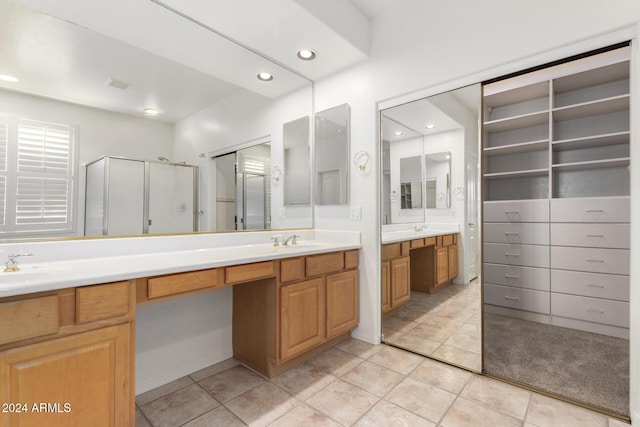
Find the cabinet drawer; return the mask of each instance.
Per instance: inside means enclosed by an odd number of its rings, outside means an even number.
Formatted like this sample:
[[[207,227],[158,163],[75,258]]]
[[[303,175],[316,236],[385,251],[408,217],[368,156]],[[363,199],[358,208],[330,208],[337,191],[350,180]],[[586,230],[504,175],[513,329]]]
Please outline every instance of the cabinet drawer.
[[[572,224],[562,223],[553,223],[551,226],[551,244],[558,246],[597,247],[606,248],[630,249],[630,224],[624,224],[581,223]]]
[[[608,274],[603,274],[561,270],[551,270],[551,290],[555,292],[585,296],[623,301],[629,301],[630,288],[629,287],[629,276]]]
[[[128,281],[82,287],[76,288],[76,323],[82,323],[111,318],[128,314],[130,307],[130,294]]]
[[[359,258],[359,254],[358,250],[350,250],[352,251],[348,251],[344,252],[344,265],[345,269],[350,269],[357,268],[359,263],[358,256]]]
[[[628,275],[630,270],[629,261],[629,251],[620,249],[581,248],[575,247],[555,246],[551,246],[551,268],[557,269],[581,271],[603,273]]]
[[[485,262],[489,263],[548,268],[549,266],[549,246],[525,245],[506,244],[494,243],[485,243],[483,257]]]
[[[178,294],[182,293],[211,287],[215,287],[221,284],[218,278],[218,271],[214,269],[205,270],[155,277],[148,279],[148,298],[151,299]]]
[[[25,339],[56,333],[59,326],[59,302],[57,294],[51,296],[39,297],[8,302],[0,304],[0,344],[4,344]]]
[[[300,280],[305,277],[305,264],[304,257],[297,257],[299,258],[283,259],[280,263],[280,282],[286,282]]]
[[[401,244],[400,242],[394,243],[382,245],[382,260],[384,261],[399,257],[401,256]]]
[[[551,314],[553,315],[610,325],[627,328],[629,327],[629,303],[602,299],[579,296],[551,293]]]
[[[550,276],[549,269],[541,268],[525,267],[485,263],[483,270],[484,283],[546,291],[550,291]]]
[[[342,252],[336,252],[327,254],[315,255],[306,257],[306,276],[313,276],[340,271],[344,269],[344,256]]]
[[[225,282],[228,284],[238,283],[258,279],[275,276],[275,263],[272,261],[267,261],[263,262],[260,262],[249,264],[234,266],[225,268]]]
[[[524,244],[545,245],[549,244],[549,223],[485,223],[483,229],[484,241],[492,243]]]
[[[549,222],[549,205],[548,200],[522,200],[518,201],[484,202],[484,206],[483,217],[485,222]]]
[[[454,240],[454,235],[450,234],[448,235],[443,235],[442,238],[442,245],[445,246],[450,246],[453,244]]]
[[[494,305],[544,314],[549,314],[549,293],[541,291],[525,289],[513,287],[488,284],[484,285],[484,303]]]
[[[425,242],[423,238],[421,239],[414,239],[410,241],[410,247],[411,249],[425,246]]]
[[[425,241],[425,246],[435,246],[436,244],[436,237],[434,236],[432,237],[428,237],[424,239]]]
[[[614,223],[619,222],[624,223],[630,221],[630,197],[595,197],[587,198],[551,199],[551,222],[610,222]]]

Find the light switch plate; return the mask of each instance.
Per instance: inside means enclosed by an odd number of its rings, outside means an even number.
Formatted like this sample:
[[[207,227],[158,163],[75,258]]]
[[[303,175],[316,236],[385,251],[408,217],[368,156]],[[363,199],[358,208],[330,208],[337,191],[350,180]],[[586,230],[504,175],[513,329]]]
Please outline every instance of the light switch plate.
[[[351,206],[350,213],[350,219],[353,220],[361,220],[361,207],[359,206]]]

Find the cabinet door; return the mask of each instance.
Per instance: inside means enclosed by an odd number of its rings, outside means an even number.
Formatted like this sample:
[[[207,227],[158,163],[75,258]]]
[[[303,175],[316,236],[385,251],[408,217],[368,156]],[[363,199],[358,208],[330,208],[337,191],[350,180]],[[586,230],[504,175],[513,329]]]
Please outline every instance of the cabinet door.
[[[436,281],[437,285],[441,285],[447,282],[449,278],[449,266],[448,251],[448,247],[442,247],[436,249]]]
[[[404,257],[391,261],[391,307],[394,308],[402,304],[410,299],[410,270],[409,257]]]
[[[458,276],[458,245],[452,245],[448,247],[448,279],[450,280]]]
[[[1,413],[0,426],[35,426],[124,426],[133,424],[133,393],[131,333],[129,323],[0,352],[0,402],[28,404],[28,412]]]
[[[324,279],[318,278],[294,284],[282,286],[280,290],[280,359],[284,360],[299,354],[324,341],[326,334],[325,310],[326,308]]]
[[[327,338],[331,338],[354,328],[358,323],[358,270],[352,270],[341,273],[330,275],[326,277],[326,294]]]
[[[391,290],[390,283],[391,279],[390,274],[391,274],[390,267],[390,261],[382,261],[381,282],[381,303],[382,313],[388,312],[391,308],[391,296],[390,294]]]

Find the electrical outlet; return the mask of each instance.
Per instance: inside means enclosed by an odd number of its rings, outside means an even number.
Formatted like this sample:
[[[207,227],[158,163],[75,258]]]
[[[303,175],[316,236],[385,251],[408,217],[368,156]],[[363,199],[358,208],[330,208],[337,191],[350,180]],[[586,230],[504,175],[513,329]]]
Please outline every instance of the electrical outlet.
[[[359,206],[351,206],[350,213],[350,219],[353,220],[361,220],[361,207]]]

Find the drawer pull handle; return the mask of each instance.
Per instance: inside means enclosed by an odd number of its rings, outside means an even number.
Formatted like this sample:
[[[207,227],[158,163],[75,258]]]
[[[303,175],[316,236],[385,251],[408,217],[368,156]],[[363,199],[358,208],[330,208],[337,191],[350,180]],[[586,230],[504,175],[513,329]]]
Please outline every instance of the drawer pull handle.
[[[605,211],[602,209],[587,209],[586,212],[589,213],[602,213]]]
[[[519,211],[504,211],[504,212],[506,215],[513,214],[519,214]]]
[[[604,284],[599,284],[589,283],[585,286],[589,287],[598,288],[603,288],[605,287]]]
[[[588,307],[584,309],[587,310],[585,311],[597,313],[604,314],[605,310],[596,308]]]
[[[604,260],[592,259],[588,259],[585,261],[590,262],[598,263],[602,263],[606,262]]]
[[[517,257],[520,255],[517,253],[505,253],[504,255],[507,257]]]
[[[587,237],[594,238],[602,238],[605,236],[602,234],[588,234]]]
[[[519,234],[519,232],[505,232],[504,234],[507,236],[513,235],[518,236]]]
[[[517,279],[520,277],[517,275],[511,275],[505,274],[505,278],[510,279]]]
[[[518,301],[521,299],[518,297],[504,296],[504,298],[508,300]]]

